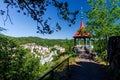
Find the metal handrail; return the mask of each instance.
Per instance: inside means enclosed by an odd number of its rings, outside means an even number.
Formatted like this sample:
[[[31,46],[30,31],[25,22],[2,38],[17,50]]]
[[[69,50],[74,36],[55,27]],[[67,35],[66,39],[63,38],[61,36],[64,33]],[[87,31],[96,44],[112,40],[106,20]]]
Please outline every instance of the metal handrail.
[[[68,61],[68,70],[69,68],[69,58],[75,55],[73,54],[71,55],[64,60],[60,63],[47,72],[38,78],[38,80],[43,80],[46,76],[50,74],[51,75],[51,79],[54,80],[54,70],[64,63],[66,61]]]

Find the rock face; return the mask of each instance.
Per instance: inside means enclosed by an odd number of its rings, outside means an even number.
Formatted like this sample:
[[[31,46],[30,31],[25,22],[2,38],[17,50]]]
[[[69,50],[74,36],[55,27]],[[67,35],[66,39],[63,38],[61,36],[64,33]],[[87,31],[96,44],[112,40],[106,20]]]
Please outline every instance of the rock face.
[[[120,68],[120,36],[112,36],[114,37],[110,37],[108,43],[108,59],[110,66],[113,70],[118,71]]]

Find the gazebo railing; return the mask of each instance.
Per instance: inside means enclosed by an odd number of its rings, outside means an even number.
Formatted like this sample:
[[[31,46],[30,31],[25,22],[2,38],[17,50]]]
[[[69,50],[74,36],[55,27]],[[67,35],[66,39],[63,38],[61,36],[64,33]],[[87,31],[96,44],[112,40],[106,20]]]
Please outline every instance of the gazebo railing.
[[[69,74],[69,69],[70,71],[69,64],[69,59],[75,54],[71,55],[64,60],[60,63],[55,66],[50,70],[38,78],[38,80],[61,80],[67,78],[68,78]],[[63,67],[64,66],[66,67]],[[63,68],[63,69],[62,70],[62,68]]]

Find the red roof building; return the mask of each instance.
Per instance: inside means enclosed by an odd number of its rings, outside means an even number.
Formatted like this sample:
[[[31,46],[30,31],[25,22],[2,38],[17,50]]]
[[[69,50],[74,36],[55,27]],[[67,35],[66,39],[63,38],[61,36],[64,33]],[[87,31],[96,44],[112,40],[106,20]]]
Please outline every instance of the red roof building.
[[[91,39],[90,41],[91,35],[87,30],[86,31],[84,24],[83,17],[82,6],[81,8],[81,12],[80,10],[81,17],[81,21],[80,26],[77,32],[73,35],[74,41],[74,46],[76,46],[76,42],[82,39],[84,40],[84,45],[87,45],[87,42],[88,40],[91,45]],[[78,40],[77,41],[77,39],[78,39]]]
[[[80,28],[78,30],[74,35],[73,38],[84,37],[90,37],[91,36],[89,32],[88,33],[86,29],[85,29],[83,20],[81,20]]]

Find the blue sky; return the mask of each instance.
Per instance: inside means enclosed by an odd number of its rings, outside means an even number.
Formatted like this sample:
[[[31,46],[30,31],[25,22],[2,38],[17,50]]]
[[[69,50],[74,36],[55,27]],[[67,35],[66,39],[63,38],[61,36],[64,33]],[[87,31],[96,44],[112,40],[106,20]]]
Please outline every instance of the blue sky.
[[[46,35],[45,33],[45,35],[36,33],[37,29],[36,28],[36,22],[34,21],[29,17],[25,16],[21,13],[17,13],[16,10],[12,9],[11,8],[9,13],[11,17],[13,24],[11,24],[9,20],[7,21],[5,27],[4,24],[3,19],[5,19],[5,17],[4,16],[0,16],[0,27],[3,27],[7,29],[7,31],[3,31],[2,33],[9,36],[19,37],[30,36],[35,36],[43,38],[56,39],[64,39],[69,38],[67,39],[72,39],[72,37],[74,34],[78,29],[80,25],[80,13],[77,17],[76,24],[71,26],[70,28],[67,23],[67,22],[64,21],[57,18],[56,11],[56,9],[54,7],[50,6],[47,11],[45,16],[44,17],[50,16],[51,18],[52,16],[52,20],[49,22],[51,26],[55,26],[56,21],[58,21],[62,27],[61,31],[55,32],[54,33],[50,35]],[[84,16],[84,23],[88,22],[87,21],[86,17],[85,16],[85,11],[89,9],[90,7],[87,2],[87,0],[58,0],[61,1],[67,1],[69,4],[70,10],[74,11],[74,10],[78,9],[79,11],[82,5],[83,8]],[[4,4],[0,3],[0,9],[6,9]]]

